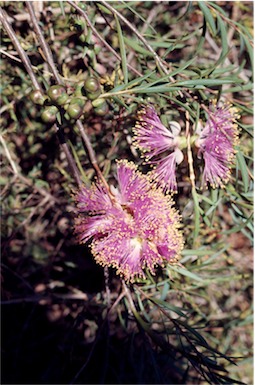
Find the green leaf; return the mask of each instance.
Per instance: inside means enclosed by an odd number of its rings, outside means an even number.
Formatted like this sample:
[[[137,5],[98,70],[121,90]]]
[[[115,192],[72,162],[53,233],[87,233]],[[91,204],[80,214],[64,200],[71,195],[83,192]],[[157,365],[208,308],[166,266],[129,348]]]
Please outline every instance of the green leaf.
[[[249,188],[249,178],[248,169],[246,164],[245,159],[241,151],[238,151],[236,155],[238,163],[242,177],[242,179],[244,187],[244,192],[247,193]]]
[[[206,21],[210,27],[213,34],[215,36],[217,32],[215,23],[214,18],[211,13],[207,6],[205,1],[199,1],[198,4],[203,14]]]
[[[156,73],[156,71],[152,71],[147,74],[141,77],[136,78],[128,83],[129,84],[124,84],[116,86],[116,87],[111,90],[111,93],[113,93],[121,91],[125,89],[127,89],[140,84],[145,80],[151,76]]]
[[[254,68],[254,51],[249,40],[247,36],[243,35],[242,36],[243,38],[248,52],[251,64],[251,68]]]
[[[82,179],[87,186],[90,186],[90,181],[86,175],[80,162],[80,159],[73,145],[70,140],[68,142],[70,147],[71,147],[72,152],[78,167],[80,172],[82,176]]]
[[[154,57],[154,54],[143,47],[133,38],[131,39],[124,36],[124,40],[127,45],[138,53],[151,57]]]
[[[167,309],[174,312],[180,316],[186,318],[187,316],[180,308],[170,304],[168,302],[158,299],[150,297],[149,300],[159,306]]]
[[[210,255],[214,254],[214,251],[212,250],[204,249],[192,250],[186,249],[181,252],[181,254],[184,256],[201,256]]]
[[[181,274],[182,275],[186,276],[191,279],[194,280],[201,282],[205,280],[204,279],[195,274],[188,270],[184,268],[178,266],[169,265],[168,268],[170,270],[172,270],[176,272]]]
[[[221,54],[219,60],[220,63],[227,55],[229,50],[228,44],[228,40],[227,31],[225,25],[225,24],[222,19],[219,15],[217,15],[217,19],[220,30],[221,38],[221,47],[222,49]]]

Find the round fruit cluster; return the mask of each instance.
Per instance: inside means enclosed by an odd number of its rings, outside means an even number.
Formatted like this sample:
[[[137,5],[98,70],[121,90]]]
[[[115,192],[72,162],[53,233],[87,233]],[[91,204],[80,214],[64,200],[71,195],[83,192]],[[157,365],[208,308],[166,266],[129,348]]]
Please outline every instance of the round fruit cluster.
[[[57,119],[58,112],[67,121],[79,119],[84,113],[86,103],[90,100],[95,113],[100,116],[104,116],[108,111],[108,104],[104,99],[99,97],[101,93],[101,87],[99,81],[94,77],[88,77],[83,84],[77,87],[73,95],[69,95],[65,86],[61,85],[53,85],[48,89],[46,94],[39,90],[35,90],[31,92],[30,97],[33,103],[43,106],[41,117],[44,122],[53,124]]]

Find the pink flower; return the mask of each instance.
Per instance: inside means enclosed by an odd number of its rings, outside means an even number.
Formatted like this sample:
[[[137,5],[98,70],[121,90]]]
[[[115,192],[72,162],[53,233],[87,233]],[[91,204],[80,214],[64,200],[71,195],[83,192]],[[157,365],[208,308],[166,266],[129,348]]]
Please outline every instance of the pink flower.
[[[207,123],[200,133],[200,137],[196,143],[199,148],[199,156],[202,155],[205,162],[203,176],[203,184],[209,183],[214,188],[219,187],[223,187],[229,180],[231,172],[230,168],[233,162],[236,153],[234,146],[238,144],[238,130],[236,122],[237,116],[238,118],[237,112],[230,104],[226,104],[221,107],[215,107],[213,111],[208,111],[209,117]]]
[[[178,136],[181,130],[179,123],[175,122],[169,122],[171,131],[166,128],[161,122],[153,106],[151,105],[142,108],[138,113],[137,121],[134,130],[133,145],[141,151],[146,162],[156,165],[154,169],[150,174],[152,178],[156,181],[157,185],[162,187],[165,192],[170,192],[168,191],[177,192],[176,171],[176,166],[182,162],[183,158],[182,152],[178,148]],[[167,151],[171,153],[163,157],[162,155]]]
[[[154,275],[156,266],[162,266],[166,263],[176,262],[183,247],[183,239],[179,229],[180,216],[173,207],[173,202],[169,196],[165,196],[161,190],[151,183],[148,176],[141,174],[133,163],[122,160],[117,163],[117,172],[118,188],[112,188],[112,195],[111,199],[99,181],[90,188],[84,186],[77,194],[76,198],[79,216],[75,221],[75,228],[79,241],[83,243],[91,239],[91,250],[96,262],[104,266],[111,266],[117,269],[117,273],[123,276],[125,280],[133,282],[136,277],[145,277],[144,269],[148,269]]]

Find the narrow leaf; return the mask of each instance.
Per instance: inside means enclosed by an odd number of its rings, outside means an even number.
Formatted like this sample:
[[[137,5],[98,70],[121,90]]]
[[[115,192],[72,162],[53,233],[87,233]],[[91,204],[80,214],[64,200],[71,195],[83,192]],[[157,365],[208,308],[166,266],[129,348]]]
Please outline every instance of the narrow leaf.
[[[216,27],[214,19],[210,11],[204,1],[199,1],[198,4],[204,16],[206,21],[210,27],[212,32],[215,37],[216,34]]]
[[[238,163],[242,177],[244,188],[244,192],[247,193],[249,188],[249,178],[248,169],[246,164],[245,159],[242,153],[243,152],[238,151],[236,155]]]
[[[183,275],[188,277],[193,280],[195,280],[201,282],[204,280],[204,279],[195,274],[190,271],[185,269],[185,268],[174,266],[170,265],[172,266],[169,266],[169,270],[172,270]]]

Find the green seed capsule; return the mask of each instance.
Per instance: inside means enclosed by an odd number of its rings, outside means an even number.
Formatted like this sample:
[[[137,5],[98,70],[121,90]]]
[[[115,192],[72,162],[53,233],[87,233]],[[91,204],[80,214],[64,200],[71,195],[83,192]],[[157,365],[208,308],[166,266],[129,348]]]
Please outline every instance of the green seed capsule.
[[[85,82],[84,85],[85,90],[89,93],[95,93],[99,91],[100,91],[100,85],[97,79],[93,77],[88,77]]]
[[[72,104],[68,106],[67,112],[70,117],[70,118],[74,119],[78,119],[82,114],[83,111],[81,107],[77,104]]]
[[[29,94],[31,100],[34,104],[43,105],[46,98],[45,94],[44,96],[43,93],[39,90],[35,90],[31,92],[30,95]]]
[[[46,106],[41,115],[42,120],[47,123],[54,123],[56,120],[56,115],[58,111],[58,108],[55,106]]]
[[[73,98],[67,109],[67,114],[73,119],[77,119],[82,115],[84,107],[85,104],[83,100],[79,98]]]
[[[64,87],[60,85],[54,85],[49,88],[47,92],[48,95],[52,101],[57,102],[58,98],[59,98],[65,94],[66,94],[66,91]]]

